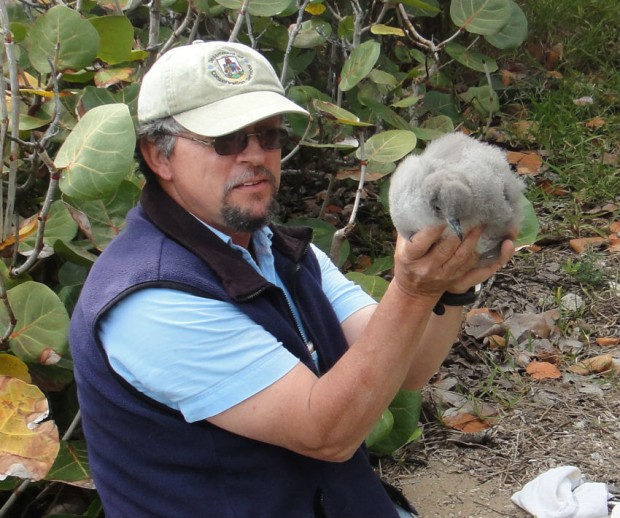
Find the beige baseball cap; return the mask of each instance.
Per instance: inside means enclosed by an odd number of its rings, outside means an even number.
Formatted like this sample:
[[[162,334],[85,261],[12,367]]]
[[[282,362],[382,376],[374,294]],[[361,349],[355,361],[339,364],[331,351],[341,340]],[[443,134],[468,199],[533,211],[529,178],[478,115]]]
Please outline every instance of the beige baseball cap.
[[[286,98],[284,90],[272,66],[266,58],[254,50],[242,44],[218,41],[198,42],[172,49],[159,58],[144,76],[138,98],[138,121],[143,123],[170,116],[188,130],[197,134],[212,137],[228,134],[266,118],[286,113],[309,114],[306,110]]]

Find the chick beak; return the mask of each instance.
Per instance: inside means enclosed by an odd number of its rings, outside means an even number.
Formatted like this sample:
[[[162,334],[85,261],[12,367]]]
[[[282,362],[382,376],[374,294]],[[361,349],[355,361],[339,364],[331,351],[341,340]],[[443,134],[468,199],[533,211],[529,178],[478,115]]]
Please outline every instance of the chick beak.
[[[463,239],[463,234],[460,222],[458,219],[447,219],[446,221],[462,242]]]

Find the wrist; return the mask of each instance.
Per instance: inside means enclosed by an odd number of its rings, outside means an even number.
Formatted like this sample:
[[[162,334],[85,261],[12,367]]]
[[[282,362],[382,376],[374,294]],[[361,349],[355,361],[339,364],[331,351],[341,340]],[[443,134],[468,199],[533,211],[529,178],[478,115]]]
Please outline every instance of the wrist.
[[[412,301],[416,305],[422,307],[428,307],[433,308],[437,304],[438,298],[437,294],[429,294],[421,293],[418,291],[409,290],[406,286],[404,286],[395,276],[389,286],[395,285],[400,296],[404,296],[408,299]]]
[[[463,306],[471,304],[477,300],[481,286],[477,285],[470,288],[466,291],[462,293],[454,293],[446,291],[439,299],[433,310],[434,314],[441,315],[445,313],[445,306]]]

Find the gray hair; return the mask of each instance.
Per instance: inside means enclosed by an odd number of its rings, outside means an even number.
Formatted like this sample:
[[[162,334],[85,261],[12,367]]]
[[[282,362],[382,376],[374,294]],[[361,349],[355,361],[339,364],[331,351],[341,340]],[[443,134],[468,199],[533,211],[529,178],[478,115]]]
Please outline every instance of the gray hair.
[[[187,131],[184,127],[179,124],[173,117],[166,117],[140,124],[136,130],[137,138],[151,143],[156,146],[163,155],[168,158],[172,155],[177,139],[175,135]],[[156,174],[152,171],[144,159],[138,144],[137,148],[138,164],[138,168],[147,181],[156,178]]]
[[[140,124],[137,129],[137,135],[138,139],[143,139],[155,144],[166,157],[170,157],[174,149],[176,138],[174,135],[188,131],[172,117],[166,117]]]

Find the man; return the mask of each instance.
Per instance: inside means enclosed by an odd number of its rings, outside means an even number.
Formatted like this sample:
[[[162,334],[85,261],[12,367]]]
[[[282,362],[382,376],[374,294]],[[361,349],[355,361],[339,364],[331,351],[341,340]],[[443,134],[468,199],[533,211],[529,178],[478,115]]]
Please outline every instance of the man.
[[[372,469],[361,444],[399,388],[419,389],[439,367],[459,329],[463,304],[473,286],[487,278],[512,256],[512,243],[505,242],[499,263],[477,270],[475,247],[481,228],[460,240],[441,237],[441,227],[420,232],[409,241],[397,241],[394,278],[379,305],[340,274],[323,253],[311,245],[308,229],[288,229],[271,224],[280,177],[283,113],[307,113],[287,99],[276,75],[265,58],[244,45],[209,41],[179,48],[166,53],[145,76],[139,98],[139,148],[147,181],[139,206],[129,214],[125,230],[108,247],[92,269],[73,315],[70,338],[92,473],[108,517],[325,517],[348,518],[409,516],[405,500],[397,508]],[[447,305],[433,315],[440,296]]]

